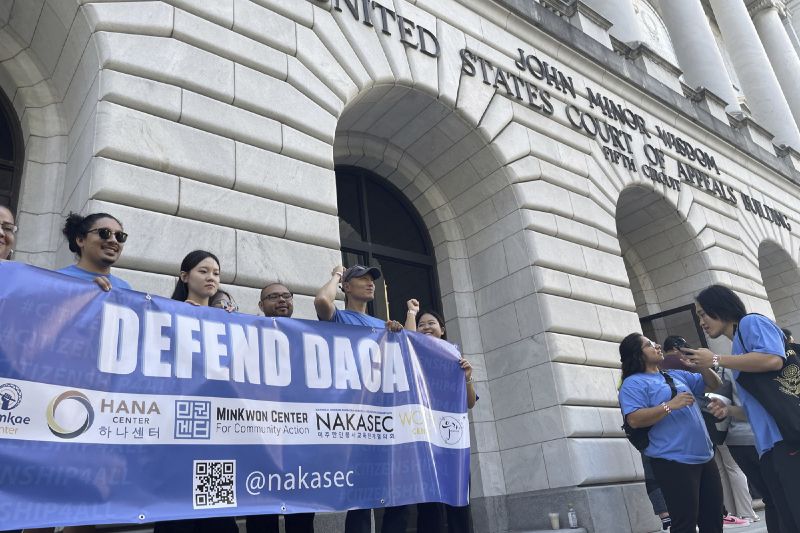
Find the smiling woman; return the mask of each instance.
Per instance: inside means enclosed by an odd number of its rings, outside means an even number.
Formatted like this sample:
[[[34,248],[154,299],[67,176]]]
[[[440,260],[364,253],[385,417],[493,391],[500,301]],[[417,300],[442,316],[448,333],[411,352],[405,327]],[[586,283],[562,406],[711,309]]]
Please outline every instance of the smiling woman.
[[[76,254],[78,260],[77,264],[61,269],[58,272],[77,278],[93,281],[104,290],[108,291],[113,287],[131,289],[130,285],[125,281],[111,274],[109,269],[118,261],[128,236],[124,231],[120,221],[108,213],[96,213],[84,216],[71,212],[67,218],[62,232],[67,239],[70,251]]]

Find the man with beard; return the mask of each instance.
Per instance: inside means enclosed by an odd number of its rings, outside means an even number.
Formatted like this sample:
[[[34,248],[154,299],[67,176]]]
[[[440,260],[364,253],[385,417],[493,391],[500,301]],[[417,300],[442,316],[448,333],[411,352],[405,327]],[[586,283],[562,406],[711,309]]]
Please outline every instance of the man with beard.
[[[275,282],[268,284],[262,289],[258,306],[266,317],[283,317],[290,318],[293,313],[293,294],[289,289],[280,283]],[[285,533],[314,533],[314,513],[297,513],[284,515]],[[279,515],[253,515],[246,518],[247,533],[279,533]]]

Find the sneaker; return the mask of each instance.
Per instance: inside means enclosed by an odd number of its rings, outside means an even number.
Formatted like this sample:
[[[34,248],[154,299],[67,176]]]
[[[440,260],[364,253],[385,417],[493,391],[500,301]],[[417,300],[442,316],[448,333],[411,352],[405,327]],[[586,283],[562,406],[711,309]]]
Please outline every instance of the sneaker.
[[[748,520],[742,519],[730,514],[722,518],[724,519],[722,520],[723,524],[723,527],[743,527],[749,525],[750,523]]]

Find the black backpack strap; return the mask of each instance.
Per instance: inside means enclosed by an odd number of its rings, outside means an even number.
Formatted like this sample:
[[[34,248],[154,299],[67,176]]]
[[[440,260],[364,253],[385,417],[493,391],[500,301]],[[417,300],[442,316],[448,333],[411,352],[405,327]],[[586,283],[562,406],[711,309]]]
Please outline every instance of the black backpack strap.
[[[677,394],[677,390],[672,377],[668,372],[662,370],[660,372],[663,377],[670,388],[671,392],[671,398],[675,398]]]

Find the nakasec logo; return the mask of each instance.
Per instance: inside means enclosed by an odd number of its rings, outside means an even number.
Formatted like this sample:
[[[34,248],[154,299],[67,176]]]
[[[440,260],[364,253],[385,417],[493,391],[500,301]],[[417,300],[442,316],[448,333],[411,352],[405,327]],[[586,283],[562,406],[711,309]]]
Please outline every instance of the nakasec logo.
[[[91,427],[94,419],[94,412],[91,403],[86,395],[76,390],[69,390],[55,397],[48,405],[46,412],[47,423],[50,430],[56,437],[67,439],[75,438],[84,433]],[[85,417],[82,417],[84,422],[79,423],[77,427],[72,429],[62,427],[56,420],[56,413],[60,405],[69,400],[75,402],[85,409]]]
[[[0,386],[0,410],[7,411],[13,410],[15,408],[20,404],[22,397],[22,392],[19,386],[11,383],[5,383]]]

